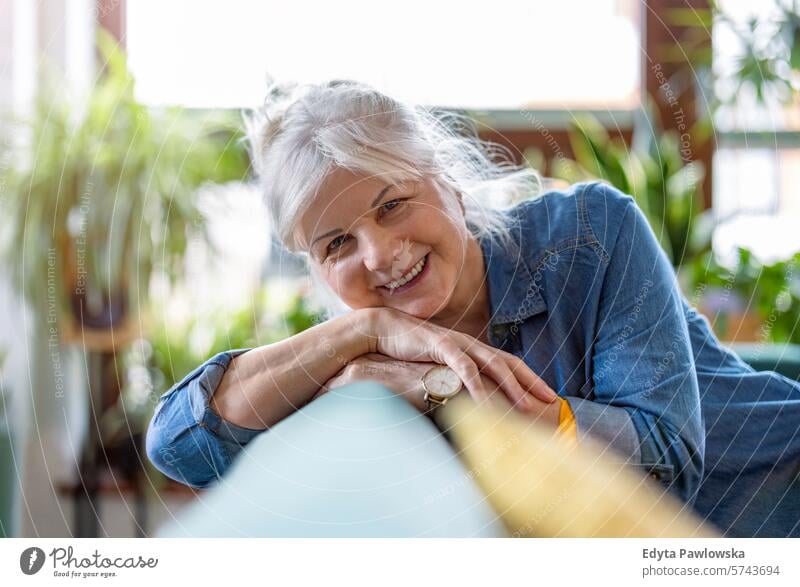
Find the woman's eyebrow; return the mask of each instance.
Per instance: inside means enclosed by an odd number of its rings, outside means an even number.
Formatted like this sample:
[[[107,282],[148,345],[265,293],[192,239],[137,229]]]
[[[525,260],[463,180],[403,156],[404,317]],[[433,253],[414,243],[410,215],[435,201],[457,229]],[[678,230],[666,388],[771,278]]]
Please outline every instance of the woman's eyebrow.
[[[390,184],[385,186],[373,201],[370,207],[371,210],[376,207],[389,190],[390,188],[394,187],[394,184]],[[340,228],[336,228],[314,239],[311,245],[311,249],[320,240],[334,235],[344,231]]]

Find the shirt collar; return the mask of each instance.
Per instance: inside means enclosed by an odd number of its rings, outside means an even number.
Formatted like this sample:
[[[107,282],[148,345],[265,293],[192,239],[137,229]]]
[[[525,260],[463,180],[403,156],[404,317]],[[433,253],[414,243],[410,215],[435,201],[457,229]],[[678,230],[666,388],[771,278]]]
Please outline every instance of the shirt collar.
[[[497,238],[483,237],[478,239],[484,256],[491,311],[490,326],[514,323],[518,324],[530,317],[546,310],[547,307],[541,294],[540,280],[535,280],[532,272],[521,252],[527,249],[520,241],[519,235],[513,234],[512,239],[520,252],[516,253],[507,250]]]

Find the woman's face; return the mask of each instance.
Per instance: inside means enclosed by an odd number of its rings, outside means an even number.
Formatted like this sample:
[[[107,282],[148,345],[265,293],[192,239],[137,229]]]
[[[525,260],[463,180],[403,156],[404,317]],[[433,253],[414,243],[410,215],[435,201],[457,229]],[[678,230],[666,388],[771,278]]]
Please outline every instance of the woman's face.
[[[328,176],[313,205],[302,215],[299,227],[311,260],[337,295],[351,308],[391,307],[423,319],[431,318],[448,306],[461,277],[470,235],[466,227],[463,210],[457,195],[429,179],[394,185],[384,180],[338,168]]]

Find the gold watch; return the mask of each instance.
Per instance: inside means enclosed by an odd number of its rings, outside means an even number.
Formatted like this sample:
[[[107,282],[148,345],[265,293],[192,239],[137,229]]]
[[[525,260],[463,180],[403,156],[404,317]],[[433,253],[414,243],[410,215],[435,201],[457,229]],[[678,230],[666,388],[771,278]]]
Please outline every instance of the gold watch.
[[[425,391],[424,398],[427,408],[426,413],[430,416],[437,408],[445,405],[447,401],[459,393],[463,388],[463,383],[457,373],[449,367],[445,365],[437,365],[428,370],[422,377],[422,384]]]

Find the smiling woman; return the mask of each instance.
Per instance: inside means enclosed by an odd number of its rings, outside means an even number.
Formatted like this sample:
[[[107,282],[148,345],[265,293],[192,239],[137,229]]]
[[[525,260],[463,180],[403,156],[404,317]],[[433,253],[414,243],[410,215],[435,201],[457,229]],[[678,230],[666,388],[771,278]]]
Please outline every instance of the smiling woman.
[[[196,486],[211,483],[252,433],[270,427],[330,388],[325,382],[342,381],[349,365],[369,354],[425,365],[446,364],[456,372],[473,398],[483,401],[501,392],[514,406],[557,424],[561,405],[552,389],[516,356],[488,344],[489,302],[484,259],[478,239],[496,240],[511,254],[519,254],[506,213],[482,202],[528,198],[539,189],[539,176],[532,168],[513,166],[507,153],[479,141],[464,118],[398,102],[364,84],[342,79],[318,85],[272,85],[262,108],[245,116],[252,156],[272,228],[287,249],[305,256],[329,320],[289,339],[245,353],[225,353],[209,361],[164,395],[149,429],[148,450],[152,460],[170,476]],[[405,374],[395,375],[391,388],[400,393],[412,390],[418,379]],[[209,439],[215,440],[211,458],[196,446]],[[179,393],[188,385],[194,391]]]
[[[333,229],[350,232],[349,225],[366,214],[381,215],[387,223],[408,228],[424,217],[434,230],[450,223],[443,237],[455,238],[454,246],[464,247],[467,231],[475,237],[494,235],[509,247],[513,243],[502,212],[484,203],[528,198],[539,190],[539,174],[527,167],[514,166],[508,153],[478,140],[466,118],[449,113],[434,114],[425,108],[404,104],[363,84],[344,80],[336,80],[320,85],[273,85],[262,108],[246,117],[253,158],[273,228],[288,250],[311,257],[311,276],[322,295],[320,300],[331,317],[362,306],[341,299],[329,280],[322,277],[323,260],[336,248],[353,248],[353,243],[345,244],[353,235],[340,235],[333,244],[326,240],[324,250],[308,246]],[[403,255],[419,255],[422,250],[400,250],[401,243],[395,243],[400,264],[407,260]],[[392,237],[387,233],[369,232],[362,237]],[[383,197],[387,198],[386,206],[377,208]],[[396,272],[412,265],[394,266]]]
[[[380,307],[394,308],[416,317],[449,327],[472,324],[488,324],[488,298],[481,250],[464,223],[464,208],[461,195],[430,178],[396,185],[386,185],[383,179],[339,168],[332,172],[319,192],[328,198],[324,206],[308,206],[298,226],[304,243],[306,234],[324,233],[310,239],[311,266],[332,290],[335,296],[351,308]]]
[[[800,436],[800,385],[772,372],[757,373],[716,339],[709,325],[683,298],[670,263],[633,198],[601,183],[580,184],[531,199],[539,183],[535,172],[510,165],[499,152],[458,127],[462,120],[400,103],[362,84],[345,80],[310,86],[273,87],[262,109],[246,118],[254,158],[273,228],[287,248],[303,255],[328,304],[327,320],[286,340],[254,349],[223,352],[200,366],[161,398],[147,434],[148,457],[170,477],[201,488],[222,476],[247,442],[331,389],[368,379],[379,383],[432,415],[447,414],[445,406],[427,407],[420,382],[432,367],[446,365],[456,374],[479,410],[488,401],[519,412],[548,432],[597,441],[626,465],[654,479],[731,536],[800,536]],[[506,209],[486,203],[523,201]]]

